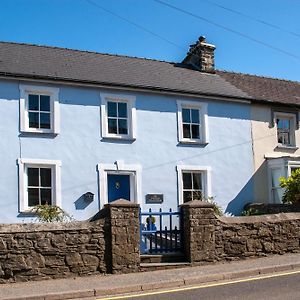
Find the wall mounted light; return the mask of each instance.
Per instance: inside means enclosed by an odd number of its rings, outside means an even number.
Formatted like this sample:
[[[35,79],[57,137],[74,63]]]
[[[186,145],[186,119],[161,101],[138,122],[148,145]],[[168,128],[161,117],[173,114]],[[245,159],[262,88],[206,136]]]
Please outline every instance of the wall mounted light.
[[[94,199],[94,194],[91,192],[86,192],[83,196],[85,202],[92,202]]]

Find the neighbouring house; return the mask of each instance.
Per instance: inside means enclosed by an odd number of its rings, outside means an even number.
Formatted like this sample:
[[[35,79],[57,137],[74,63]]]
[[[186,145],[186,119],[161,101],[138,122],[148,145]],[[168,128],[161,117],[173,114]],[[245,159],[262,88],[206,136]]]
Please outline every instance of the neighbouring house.
[[[238,74],[227,72],[219,72],[217,73],[229,82],[253,97],[251,108],[252,137],[253,145],[254,171],[253,179],[254,189],[253,202],[260,203],[282,203],[283,190],[279,185],[279,177],[289,177],[292,171],[300,167],[300,152],[299,148],[300,144],[299,116],[300,100],[300,83],[291,81],[256,76],[244,74]]]
[[[300,91],[300,83],[221,71],[216,71],[214,67],[214,45],[208,44],[202,36],[190,49],[185,59],[180,63],[176,63],[35,45],[0,42],[0,127],[1,137],[0,152],[2,159],[0,174],[1,211],[0,222],[5,223],[29,221],[32,216],[32,209],[36,204],[57,204],[79,221],[95,215],[107,203],[120,198],[139,203],[143,210],[177,209],[179,205],[189,200],[213,198],[228,213],[239,214],[247,202],[279,202],[281,193],[277,179],[281,175],[287,176],[298,164],[300,136],[298,126],[298,115]]]

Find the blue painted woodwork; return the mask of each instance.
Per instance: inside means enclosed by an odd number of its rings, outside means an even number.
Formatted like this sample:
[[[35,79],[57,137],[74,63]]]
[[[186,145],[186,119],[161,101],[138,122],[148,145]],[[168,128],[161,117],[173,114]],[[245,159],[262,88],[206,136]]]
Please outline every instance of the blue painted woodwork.
[[[178,211],[174,212],[170,208],[168,212],[164,212],[160,208],[158,212],[153,212],[150,208],[148,212],[144,212],[140,211],[140,250],[141,254],[165,253],[180,252],[182,251],[182,245],[181,222],[181,212]],[[155,218],[155,223],[151,222],[153,217]]]
[[[121,198],[123,199],[130,200],[130,177],[131,176],[127,175],[110,174],[107,176],[108,186],[108,202],[111,202]]]

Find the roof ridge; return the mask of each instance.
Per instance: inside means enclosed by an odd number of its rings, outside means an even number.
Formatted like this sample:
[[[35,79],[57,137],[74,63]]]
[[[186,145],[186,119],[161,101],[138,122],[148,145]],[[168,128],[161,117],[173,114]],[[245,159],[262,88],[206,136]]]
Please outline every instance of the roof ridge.
[[[53,49],[66,50],[75,52],[88,53],[101,55],[119,57],[131,58],[135,59],[160,62],[171,64],[176,64],[176,62],[162,60],[150,58],[133,56],[119,54],[103,53],[95,51],[89,50],[82,50],[64,47],[54,46],[46,45],[42,45],[29,43],[25,43],[6,41],[0,41],[0,43],[7,44],[22,45],[27,46],[31,46],[41,48],[48,48]]]
[[[220,70],[216,70],[217,74],[219,72],[223,73],[227,73],[240,75],[244,75],[252,77],[269,79],[274,80],[285,82],[296,83],[296,84],[300,84],[300,81],[292,80],[281,78],[274,77],[262,75],[251,74],[247,73],[238,72],[234,71]]]

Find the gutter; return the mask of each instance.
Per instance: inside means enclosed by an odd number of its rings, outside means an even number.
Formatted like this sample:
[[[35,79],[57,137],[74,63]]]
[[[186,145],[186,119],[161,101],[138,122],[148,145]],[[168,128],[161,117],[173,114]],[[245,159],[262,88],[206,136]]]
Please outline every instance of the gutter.
[[[201,97],[210,100],[228,101],[233,102],[249,104],[253,103],[258,104],[262,104],[279,106],[284,107],[293,107],[300,110],[300,104],[290,103],[285,103],[277,101],[266,100],[262,99],[257,99],[250,97],[239,97],[226,95],[222,95],[207,93],[201,93],[181,90],[162,88],[155,87],[149,86],[139,86],[122,84],[118,84],[83,80],[61,78],[59,77],[51,77],[37,75],[17,74],[2,72],[0,72],[0,79],[13,79],[23,81],[32,81],[48,83],[53,84],[53,82],[66,85],[77,86],[83,86],[97,88],[120,90],[127,91],[144,92],[157,94],[162,94],[174,96],[183,96],[193,98],[197,98]]]

